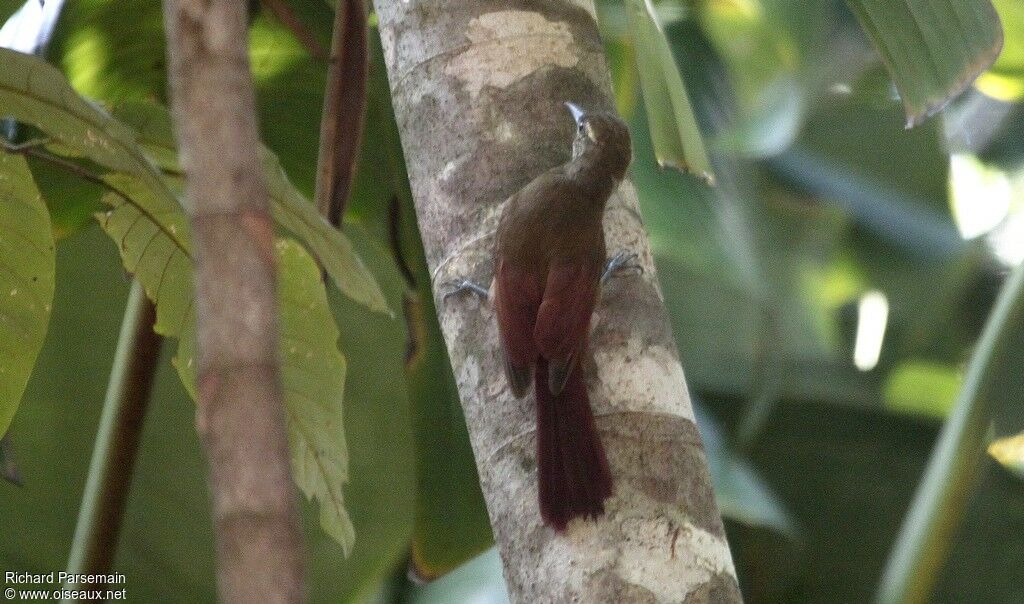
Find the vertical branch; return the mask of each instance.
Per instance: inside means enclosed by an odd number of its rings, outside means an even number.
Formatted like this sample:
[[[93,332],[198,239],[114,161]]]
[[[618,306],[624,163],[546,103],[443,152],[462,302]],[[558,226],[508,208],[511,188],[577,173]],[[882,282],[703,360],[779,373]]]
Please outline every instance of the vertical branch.
[[[632,184],[626,181],[609,201],[604,226],[610,252],[634,251],[645,268],[644,274],[609,284],[602,294],[590,341],[594,364],[588,367],[588,388],[617,489],[604,514],[597,522],[573,522],[563,536],[544,526],[538,513],[535,421],[532,400],[515,400],[507,386],[499,353],[493,306],[468,299],[438,304],[439,319],[447,344],[494,533],[500,549],[511,600],[518,602],[738,602],[740,595],[722,523],[714,500],[708,469]],[[613,110],[609,75],[591,1],[583,0],[453,0],[446,2],[375,0],[392,93],[425,252],[435,286],[457,277],[489,278],[494,231],[502,202],[543,171],[566,161],[574,130],[562,103],[570,100],[589,110]]]
[[[99,425],[67,568],[69,574],[103,575],[109,573],[113,562],[148,402],[154,378],[162,340],[153,330],[155,309],[136,280],[132,286],[126,307]],[[77,584],[67,584],[66,589],[78,590]]]
[[[368,70],[367,11],[365,0],[339,0],[336,6],[331,52],[321,125],[315,201],[322,215],[336,226],[340,226],[354,177],[363,128],[366,105],[366,90]]]
[[[254,94],[248,60],[245,3],[231,0],[165,0],[165,15],[172,103],[194,234],[198,365],[197,374],[198,405],[196,423],[208,457],[218,561],[218,590],[225,602],[298,602],[304,598],[303,548],[290,469],[279,365],[273,227],[268,208],[268,196],[259,161]]]
[[[1003,285],[972,356],[956,403],[939,435],[930,460],[887,562],[876,599],[880,604],[921,603],[928,601],[962,519],[976,480],[993,414],[1000,404],[1019,404],[1021,395],[1021,352],[1024,348],[1024,265],[1018,265]]]

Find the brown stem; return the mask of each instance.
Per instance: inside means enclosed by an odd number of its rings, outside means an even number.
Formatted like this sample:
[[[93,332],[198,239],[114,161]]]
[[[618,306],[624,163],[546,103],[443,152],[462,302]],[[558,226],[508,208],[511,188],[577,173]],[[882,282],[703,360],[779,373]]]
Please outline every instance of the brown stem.
[[[279,365],[274,240],[267,190],[257,152],[259,146],[252,79],[248,60],[245,3],[229,0],[168,0],[164,3],[171,96],[194,232],[198,366],[197,371],[198,405],[196,423],[208,457],[218,561],[218,591],[223,602],[301,602],[305,597],[302,538],[291,476]]]
[[[313,33],[306,27],[288,4],[282,0],[263,0],[263,3],[282,24],[289,29],[313,57],[321,61],[328,61],[330,57],[328,52],[317,40]]]
[[[328,72],[321,125],[316,192],[316,203],[322,214],[335,226],[340,226],[354,178],[362,134],[366,104],[366,90],[368,71],[367,26],[367,9],[365,0],[339,0],[335,13],[332,43],[332,54]]]
[[[160,351],[162,339],[152,330],[156,316],[154,306],[147,298],[141,286],[135,281],[128,300],[90,465],[67,569],[70,575],[105,575],[110,571],[115,553],[146,412]],[[69,583],[64,586],[70,590],[80,589],[76,583]]]

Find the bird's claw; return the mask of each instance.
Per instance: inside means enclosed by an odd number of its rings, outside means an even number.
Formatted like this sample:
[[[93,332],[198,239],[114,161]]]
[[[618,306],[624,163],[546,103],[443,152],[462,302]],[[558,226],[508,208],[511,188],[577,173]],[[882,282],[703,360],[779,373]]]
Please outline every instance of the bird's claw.
[[[618,273],[629,270],[635,270],[639,276],[644,273],[644,267],[636,261],[639,259],[637,254],[632,252],[619,252],[609,259],[606,264],[605,269],[601,277],[601,283],[603,284]]]
[[[468,279],[456,279],[445,282],[441,285],[442,295],[442,301],[446,302],[451,297],[468,292],[476,295],[482,300],[486,300],[489,295],[488,290],[476,283]]]

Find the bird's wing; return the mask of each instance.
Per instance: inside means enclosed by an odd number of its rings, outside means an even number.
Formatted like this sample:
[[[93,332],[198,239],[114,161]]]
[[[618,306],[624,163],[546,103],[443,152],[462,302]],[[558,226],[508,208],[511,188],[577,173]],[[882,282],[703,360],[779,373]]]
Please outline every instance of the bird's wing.
[[[543,277],[506,261],[499,259],[495,268],[495,307],[506,371],[513,393],[518,397],[523,396],[529,388],[533,366],[538,355],[537,347],[533,339],[534,328],[543,293],[544,282]]]
[[[554,263],[549,269],[542,301],[538,310],[533,336],[539,353],[550,362],[549,387],[553,394],[560,393],[576,362],[578,353],[586,342],[591,316],[597,299],[602,263],[595,258],[583,257]]]

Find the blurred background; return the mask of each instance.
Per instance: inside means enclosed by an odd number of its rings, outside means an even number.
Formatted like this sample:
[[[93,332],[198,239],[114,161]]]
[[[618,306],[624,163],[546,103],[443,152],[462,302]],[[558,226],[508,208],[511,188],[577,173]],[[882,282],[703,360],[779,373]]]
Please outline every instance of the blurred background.
[[[1004,278],[1024,257],[1024,2],[995,0],[1005,31],[1004,51],[994,66],[939,114],[907,131],[903,106],[884,66],[845,3],[822,0],[673,0],[655,4],[708,146],[719,185],[711,189],[694,177],[658,168],[650,138],[625,6],[601,1],[599,14],[620,110],[632,125],[635,155],[632,171],[703,434],[743,593],[748,602],[857,602],[871,599],[937,435],[961,388],[964,369]],[[367,128],[346,231],[405,320],[389,320],[330,292],[348,365],[344,416],[352,465],[345,497],[358,535],[350,558],[319,529],[314,508],[305,507],[313,602],[501,602],[507,600],[446,358],[439,340],[423,270],[378,42],[374,40]],[[92,221],[100,192],[35,164],[32,171],[51,208],[58,237],[57,289],[47,341],[10,432],[24,486],[0,482],[0,569],[48,573],[65,565],[130,279],[124,273],[116,250]],[[172,370],[166,347],[150,409],[114,569],[126,574],[129,601],[213,601],[213,549],[204,464],[193,426],[193,405]],[[46,54],[81,94],[108,105],[135,98],[166,102],[161,9],[155,0],[67,1]],[[986,457],[933,597],[936,602],[1024,602],[1024,482],[1021,474]],[[312,195],[325,66],[280,18],[276,2],[252,3],[251,46],[263,135],[301,191]],[[1024,430],[1024,393],[1017,388],[993,406],[992,436],[1008,436]],[[331,5],[320,0],[286,2],[319,43],[329,48]],[[0,19],[7,20],[23,3],[0,0]]]

